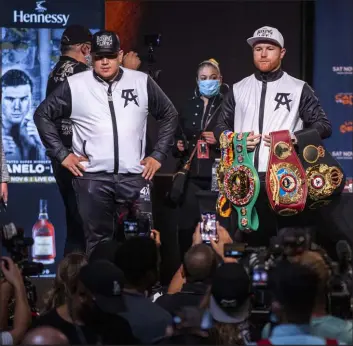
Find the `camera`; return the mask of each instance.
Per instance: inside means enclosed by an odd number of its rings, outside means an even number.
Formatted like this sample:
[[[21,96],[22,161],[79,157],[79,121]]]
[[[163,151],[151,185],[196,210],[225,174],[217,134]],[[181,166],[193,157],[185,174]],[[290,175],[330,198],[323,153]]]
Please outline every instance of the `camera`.
[[[159,34],[148,34],[144,36],[144,40],[145,44],[148,48],[146,60],[148,65],[148,69],[147,73],[149,74],[152,79],[154,79],[157,84],[159,84],[161,70],[156,69],[155,66],[156,62],[155,53],[155,48],[160,47],[162,35],[158,33]]]
[[[30,276],[35,276],[40,275],[43,271],[44,267],[42,263],[37,263],[28,261],[29,252],[28,250],[34,243],[33,238],[24,236],[24,230],[21,228],[17,228],[12,222],[6,225],[3,225],[0,229],[2,244],[12,259],[17,265],[21,271],[27,297],[33,318],[39,315],[38,310],[36,307],[37,299],[37,295],[36,288],[29,279]],[[13,322],[15,307],[15,301],[13,298],[9,305],[8,309],[9,313],[9,325],[11,326]],[[0,276],[3,276],[2,272]]]

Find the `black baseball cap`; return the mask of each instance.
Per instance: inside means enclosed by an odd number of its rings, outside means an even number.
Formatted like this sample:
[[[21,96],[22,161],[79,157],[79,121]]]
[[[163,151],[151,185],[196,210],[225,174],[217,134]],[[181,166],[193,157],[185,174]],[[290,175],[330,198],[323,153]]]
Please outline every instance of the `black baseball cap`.
[[[120,48],[120,42],[118,37],[114,32],[110,31],[99,31],[93,35],[91,52],[97,54],[95,55],[111,54],[115,54],[119,52]]]
[[[63,33],[61,40],[61,44],[64,45],[70,45],[84,43],[93,41],[92,40],[92,34],[89,29],[83,26],[79,25],[71,25],[67,27]]]
[[[126,308],[122,293],[124,282],[124,276],[122,271],[112,263],[106,260],[98,260],[87,263],[88,264],[81,268],[79,275],[79,279],[84,286],[88,289],[93,296],[96,303],[99,308],[106,313],[115,314],[125,312]]]
[[[210,306],[210,313],[215,320],[222,323],[233,323],[233,324],[242,322],[248,318],[250,311],[250,304],[251,282],[249,276],[242,264],[236,263],[226,263],[218,267],[214,275],[212,282]]]

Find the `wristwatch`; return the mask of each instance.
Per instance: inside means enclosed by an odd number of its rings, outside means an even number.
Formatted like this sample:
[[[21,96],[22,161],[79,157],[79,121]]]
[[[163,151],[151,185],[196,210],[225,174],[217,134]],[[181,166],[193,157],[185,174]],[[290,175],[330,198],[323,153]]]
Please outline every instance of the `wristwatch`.
[[[250,232],[251,231],[257,231],[259,226],[259,220],[255,205],[260,189],[260,183],[258,175],[253,163],[253,158],[254,152],[248,153],[246,143],[249,132],[243,133],[235,133],[233,141],[234,153],[234,160],[231,168],[227,170],[224,180],[224,188],[226,197],[232,204],[238,215],[238,228],[242,231]]]

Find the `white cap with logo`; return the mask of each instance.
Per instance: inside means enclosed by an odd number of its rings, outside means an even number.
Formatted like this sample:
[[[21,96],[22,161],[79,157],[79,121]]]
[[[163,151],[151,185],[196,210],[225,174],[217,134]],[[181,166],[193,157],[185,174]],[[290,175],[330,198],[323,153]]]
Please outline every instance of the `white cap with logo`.
[[[253,47],[257,42],[264,41],[268,41],[273,42],[280,46],[282,49],[284,46],[284,39],[282,35],[279,31],[278,29],[272,27],[266,26],[265,26],[258,29],[254,32],[253,37],[248,38],[247,41],[249,45]]]

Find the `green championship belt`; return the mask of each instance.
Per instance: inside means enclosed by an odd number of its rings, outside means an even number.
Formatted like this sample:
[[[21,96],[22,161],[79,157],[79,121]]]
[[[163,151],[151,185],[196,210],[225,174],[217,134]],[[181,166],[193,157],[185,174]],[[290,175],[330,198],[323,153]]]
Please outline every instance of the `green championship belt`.
[[[244,133],[235,133],[233,142],[234,144],[234,159],[232,167],[226,171],[224,179],[224,189],[227,199],[232,203],[238,214],[238,228],[242,231],[254,231],[258,230],[259,224],[259,220],[257,212],[254,206],[258,197],[260,189],[260,183],[258,175],[253,163],[253,152],[248,153],[246,142],[249,132]]]

